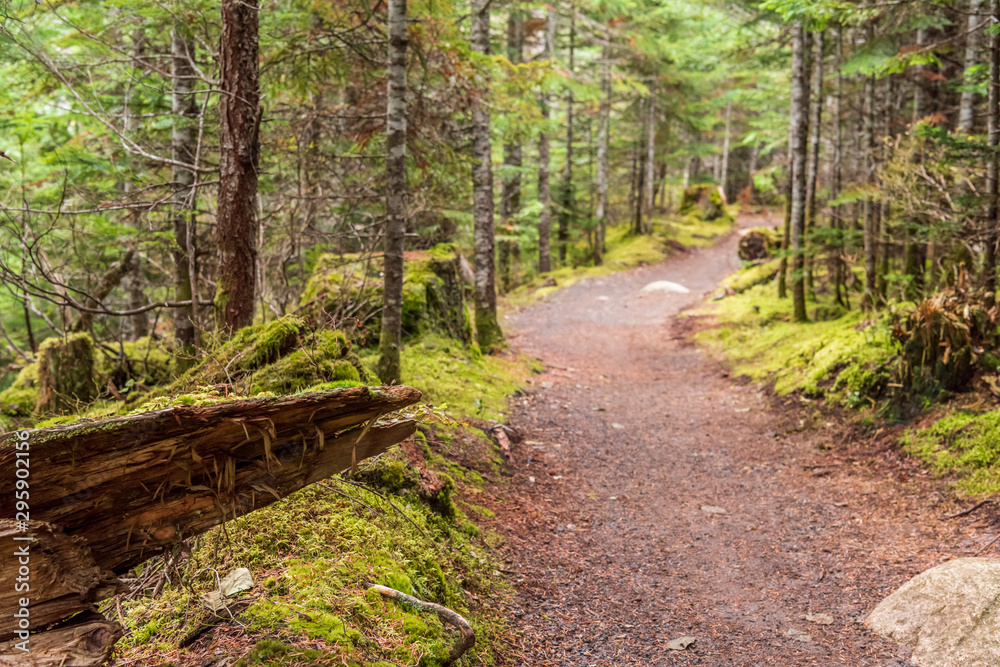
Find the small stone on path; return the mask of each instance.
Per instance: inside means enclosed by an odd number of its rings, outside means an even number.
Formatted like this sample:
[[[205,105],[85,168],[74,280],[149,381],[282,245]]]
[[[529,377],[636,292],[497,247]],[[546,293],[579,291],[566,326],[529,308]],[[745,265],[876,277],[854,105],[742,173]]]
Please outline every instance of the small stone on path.
[[[830,614],[822,613],[810,613],[805,616],[805,620],[821,625],[833,625],[833,618]]]
[[[691,291],[686,287],[677,283],[663,280],[650,283],[643,287],[640,292],[645,294],[654,293],[672,293],[687,294]]]
[[[668,650],[681,651],[686,649],[696,641],[696,637],[686,636],[671,640],[667,645]]]
[[[799,630],[792,628],[787,631],[785,635],[795,641],[798,641],[804,643],[811,643],[811,636],[808,634]]]

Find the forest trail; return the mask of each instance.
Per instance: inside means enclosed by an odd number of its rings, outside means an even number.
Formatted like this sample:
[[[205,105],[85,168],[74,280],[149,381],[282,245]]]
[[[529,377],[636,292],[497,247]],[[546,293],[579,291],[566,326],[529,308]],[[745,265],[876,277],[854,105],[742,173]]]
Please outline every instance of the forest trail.
[[[801,429],[799,410],[775,411],[763,387],[731,381],[717,362],[685,342],[674,325],[678,313],[704,299],[737,264],[735,232],[712,248],[694,249],[663,264],[582,281],[508,317],[512,345],[543,360],[548,366],[527,396],[515,400],[510,421],[526,438],[516,445],[513,484],[494,487],[497,529],[507,538],[507,559],[519,593],[511,612],[524,637],[527,666],[671,665],[900,666],[910,663],[895,646],[868,633],[860,623],[878,601],[911,576],[945,559],[974,554],[987,539],[968,540],[968,529],[940,519],[952,505],[940,484],[875,440],[845,445],[838,424],[827,422],[821,429]],[[645,285],[664,280],[685,285],[691,293],[640,292]],[[696,642],[684,651],[669,650],[669,641],[692,636]],[[741,216],[740,228],[765,223],[761,218]]]

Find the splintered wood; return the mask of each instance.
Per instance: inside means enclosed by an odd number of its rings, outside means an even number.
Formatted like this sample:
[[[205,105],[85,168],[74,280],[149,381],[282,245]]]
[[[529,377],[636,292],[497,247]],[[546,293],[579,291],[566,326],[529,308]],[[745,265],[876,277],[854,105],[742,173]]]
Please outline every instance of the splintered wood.
[[[31,632],[48,629],[32,636],[30,655],[17,650],[19,619],[8,613],[0,617],[0,664],[33,667],[64,664],[98,665],[105,661],[122,631],[95,613],[95,603],[117,593],[118,576],[182,540],[274,502],[310,484],[350,468],[353,463],[378,454],[415,432],[415,421],[391,413],[419,401],[420,391],[404,386],[374,388],[362,387],[289,396],[239,400],[203,407],[179,406],[144,414],[30,431],[27,439],[30,456],[30,516],[26,531],[15,498],[17,447],[15,434],[0,435],[0,540],[9,545],[29,547],[30,592],[20,592],[16,584],[23,571],[17,557],[0,558],[0,609],[16,611],[27,598]],[[30,543],[13,539],[31,535]]]

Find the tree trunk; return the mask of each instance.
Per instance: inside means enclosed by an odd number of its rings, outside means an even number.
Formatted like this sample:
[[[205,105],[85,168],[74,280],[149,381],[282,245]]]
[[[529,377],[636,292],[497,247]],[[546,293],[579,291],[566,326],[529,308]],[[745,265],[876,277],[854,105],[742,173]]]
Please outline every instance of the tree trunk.
[[[817,32],[814,36],[814,47],[813,74],[811,82],[812,92],[809,116],[810,141],[808,151],[806,198],[805,235],[804,244],[809,244],[809,239],[816,220],[816,193],[818,177],[823,98],[822,94],[823,82],[824,32]],[[813,275],[813,259],[810,251],[804,258],[804,274],[808,298],[815,300],[815,291]]]
[[[886,302],[888,288],[889,256],[891,244],[889,225],[891,214],[890,200],[884,197],[879,206],[879,219],[878,290],[881,301]],[[891,135],[895,92],[894,79],[887,76],[885,86],[883,112],[883,123],[884,131],[883,136],[887,137]],[[883,162],[889,159],[888,145],[883,141],[881,155]]]
[[[732,104],[731,100],[727,100],[725,120],[725,131],[723,147],[720,183],[727,204],[729,201],[729,193],[728,186],[731,134]]]
[[[597,146],[597,203],[596,208],[597,230],[597,237],[595,263],[599,265],[603,263],[603,248],[607,223],[609,183],[609,134],[611,95],[610,38],[610,30],[605,25],[604,30],[605,45],[603,49],[601,67],[601,96],[599,110],[599,120]]]
[[[575,204],[575,195],[573,185],[573,142],[574,120],[573,112],[574,96],[571,88],[566,95],[567,108],[566,117],[566,145],[558,235],[560,261],[565,262],[568,250],[570,221],[574,214]],[[575,43],[575,8],[570,4],[570,23],[568,63],[568,75],[571,79],[574,75]]]
[[[791,153],[792,140],[789,140],[788,173],[785,185],[785,196],[781,242],[781,256],[779,264],[778,281],[778,299],[787,298],[788,252],[791,246],[791,221],[792,193],[794,177],[794,164]]]
[[[635,174],[634,189],[636,194],[632,230],[636,234],[641,234],[643,230],[643,225],[642,216],[645,196],[643,189],[645,181],[646,164],[645,159],[645,147],[646,137],[644,132],[634,158],[634,163],[637,170]]]
[[[791,247],[793,258],[792,287],[794,321],[807,322],[803,269],[804,249],[804,233],[806,208],[806,162],[807,154],[809,89],[807,84],[806,61],[806,42],[804,24],[800,22],[793,28],[793,56],[792,71],[791,116],[790,120],[792,141],[791,150],[793,169],[791,208]]]
[[[542,207],[539,216],[539,273],[551,272],[551,250],[550,245],[551,223],[550,159],[550,140],[548,132],[544,131],[540,134],[538,146],[539,154],[538,179],[538,197]],[[545,59],[551,59],[554,53],[555,19],[555,11],[550,5],[547,10],[547,15],[545,33]],[[543,121],[547,123],[551,115],[550,106],[551,95],[545,91],[541,96],[541,101]]]
[[[128,296],[129,309],[140,309],[148,304],[144,291],[144,281],[143,258],[138,252],[133,259],[132,265],[122,279],[122,288]],[[140,125],[140,116],[133,107],[135,100],[134,96],[135,86],[134,82],[128,81],[125,98],[125,129],[127,136],[133,138]],[[143,312],[130,315],[131,336],[134,340],[147,336],[149,332],[149,312]],[[144,33],[141,28],[133,31],[133,68],[138,71],[142,69],[141,59],[144,42]],[[141,216],[139,210],[132,210],[127,213],[131,226],[141,233]],[[123,184],[123,190],[127,196],[133,191],[134,182],[127,178]]]
[[[638,160],[639,148],[637,143],[633,143],[632,148],[631,165],[629,183],[628,208],[628,215],[630,219],[634,216],[634,211],[635,205],[638,195],[637,188]]]
[[[387,0],[388,41],[387,106],[386,214],[384,249],[384,282],[382,319],[380,332],[378,374],[384,384],[401,383],[401,349],[404,267],[404,243],[407,213],[406,152],[407,110],[406,100],[407,80],[406,60],[408,43],[407,20],[407,0]]]
[[[1000,33],[995,32],[990,35],[990,55],[988,93],[988,145],[994,149],[987,164],[987,189],[986,244],[984,277],[991,292],[995,285],[996,277],[998,210],[998,191],[1000,187],[1000,158],[996,150],[1000,143]],[[989,9],[994,25],[1000,20],[1000,0],[990,0]]]
[[[476,335],[479,346],[485,352],[503,343],[503,336],[498,322],[496,304],[493,179],[490,129],[491,121],[489,111],[481,100],[476,100],[472,110],[473,130],[473,180],[475,279],[474,291]],[[473,51],[485,57],[490,55],[490,0],[474,0],[471,45]],[[480,75],[480,90],[489,90],[488,74],[483,70]]]
[[[643,231],[648,234],[652,233],[653,229],[654,195],[656,175],[655,154],[656,144],[655,140],[656,126],[656,99],[655,80],[650,82],[647,115],[646,131],[647,135],[646,142],[645,183],[645,198],[646,216]]]
[[[504,145],[504,162],[506,174],[503,178],[501,200],[501,236],[506,238],[499,240],[501,283],[501,291],[508,292],[514,287],[517,268],[514,261],[516,256],[517,220],[521,204],[521,186],[522,146],[519,141],[513,141]],[[523,61],[523,28],[522,13],[516,1],[509,8],[508,25],[507,57],[510,63],[516,65]]]
[[[835,91],[833,101],[833,126],[834,134],[831,188],[830,199],[838,199],[842,188],[843,136],[841,117],[842,112],[843,80],[841,72],[843,45],[843,26],[838,26],[836,30],[835,55]],[[833,268],[835,303],[850,308],[844,283],[845,283],[844,240],[845,225],[843,218],[843,206],[839,205],[832,210],[832,224],[837,233],[833,255]]]
[[[220,67],[221,91],[219,107],[220,122],[220,182],[218,202],[217,241],[219,270],[215,300],[216,322],[219,328],[228,332],[250,324],[253,319],[256,286],[257,243],[256,238],[258,227],[256,200],[259,168],[259,127],[262,111],[259,104],[258,0],[222,0],[222,35],[220,49]]]
[[[194,95],[195,71],[193,65],[195,44],[184,25],[177,23],[171,31],[172,81],[173,90],[172,99],[173,126],[172,135],[172,178],[176,189],[172,198],[173,207],[171,213],[175,244],[172,254],[175,266],[174,281],[175,298],[179,301],[191,301],[191,306],[178,308],[174,315],[175,334],[181,347],[181,354],[178,360],[179,367],[185,370],[193,364],[197,346],[197,298],[194,266],[189,251],[189,237],[194,238],[193,220],[195,172],[175,163],[194,165],[197,158],[197,144],[195,128],[195,119],[198,113],[197,101]]]
[[[120,627],[93,613],[87,622],[100,621],[104,633],[69,633],[95,604],[114,595],[122,587],[118,577],[145,561],[214,526],[264,507],[306,486],[347,469],[415,433],[416,422],[402,415],[374,419],[418,402],[421,392],[408,387],[389,387],[376,392],[358,388],[228,402],[203,407],[180,406],[88,424],[57,426],[32,432],[29,441],[11,432],[0,438],[0,472],[12,487],[16,470],[24,468],[30,444],[31,466],[31,516],[18,525],[13,492],[0,501],[0,537],[13,549],[23,546],[31,561],[30,599],[23,602],[14,584],[25,561],[11,556],[0,559],[0,604],[6,610],[27,608],[31,618],[30,654],[14,659],[19,622],[11,613],[0,618],[0,665],[100,665],[121,634]],[[48,627],[72,616],[68,624]]]
[[[916,238],[917,227],[923,221],[919,218],[907,224],[905,228],[904,255],[904,273],[907,278],[906,289],[906,297],[911,300],[916,300],[921,295],[924,279],[924,271],[921,247]],[[916,125],[925,116],[924,105],[924,93],[922,77],[923,66],[917,66],[912,82],[913,102],[911,130],[915,129]],[[927,31],[924,27],[916,32],[917,46],[923,46],[927,40]],[[923,160],[921,150],[917,148],[912,159],[918,164]]]
[[[965,89],[961,93],[958,123],[956,128],[958,132],[971,133],[974,129],[974,116],[975,94],[971,88],[975,82],[969,75],[970,70],[977,65],[979,38],[976,28],[981,20],[979,13],[981,8],[982,0],[969,0],[969,14],[967,18],[967,29],[964,68],[965,73],[963,77]]]
[[[863,239],[865,274],[866,278],[862,306],[867,309],[872,309],[876,306],[877,292],[876,288],[877,274],[876,203],[869,197],[864,200],[864,222]],[[874,76],[866,76],[863,85],[863,107],[862,111],[863,125],[861,140],[861,148],[865,155],[863,181],[869,184],[874,184],[875,159],[874,133],[875,97],[875,85]],[[868,36],[870,40],[872,32],[869,27]]]

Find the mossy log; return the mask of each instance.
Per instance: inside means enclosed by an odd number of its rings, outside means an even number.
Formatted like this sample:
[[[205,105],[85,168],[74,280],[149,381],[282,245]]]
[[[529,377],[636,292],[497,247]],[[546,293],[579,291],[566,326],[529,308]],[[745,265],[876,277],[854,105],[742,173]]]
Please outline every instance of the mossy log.
[[[9,545],[30,547],[30,593],[14,591],[20,567],[17,557],[0,559],[0,609],[19,610],[21,597],[28,597],[31,632],[31,649],[32,665],[98,665],[106,659],[119,635],[94,626],[84,642],[94,659],[79,657],[80,643],[51,644],[52,628],[76,612],[96,610],[95,603],[116,594],[119,576],[137,564],[167,550],[178,541],[255,510],[377,454],[415,432],[415,421],[392,413],[419,400],[420,391],[404,386],[376,388],[364,387],[226,402],[203,407],[181,406],[120,418],[30,431],[27,438],[30,467],[30,517],[24,532],[14,493],[20,440],[15,434],[0,435],[0,539]],[[7,655],[18,655],[14,646],[18,620],[7,612],[0,617],[0,666]],[[32,542],[15,541],[16,536],[32,536]]]

